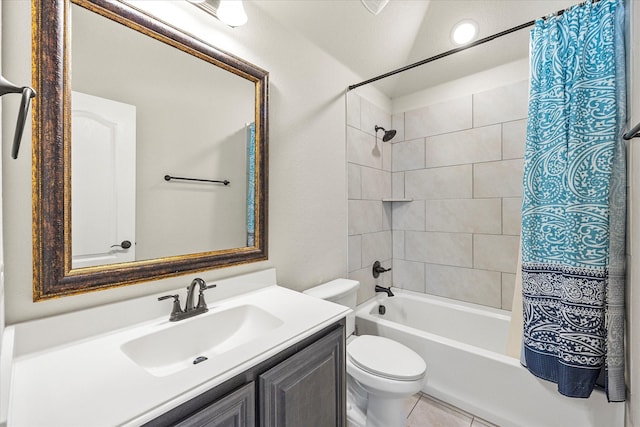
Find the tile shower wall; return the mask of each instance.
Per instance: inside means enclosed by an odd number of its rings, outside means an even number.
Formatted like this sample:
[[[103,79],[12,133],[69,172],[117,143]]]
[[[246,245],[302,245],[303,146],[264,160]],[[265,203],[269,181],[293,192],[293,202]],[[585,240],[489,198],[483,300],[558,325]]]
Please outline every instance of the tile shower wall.
[[[391,267],[392,255],[391,202],[382,202],[386,198],[390,198],[392,194],[391,171],[392,147],[391,143],[382,141],[382,131],[377,138],[374,129],[376,125],[388,129],[392,128],[391,115],[351,91],[347,97],[347,140],[348,210],[348,269],[350,278],[360,281],[361,285],[358,291],[358,302],[362,302],[374,296],[374,288],[376,283],[388,286],[392,281],[391,273],[382,274],[377,280],[372,277],[372,265],[378,259],[384,267]],[[403,135],[399,131],[394,140],[404,140]]]
[[[528,84],[525,81],[425,107],[393,116],[393,127],[403,127],[402,135],[392,143],[392,197],[407,198],[413,201],[391,203],[391,216],[393,267],[393,286],[510,310],[514,287],[519,243],[523,161],[526,127]],[[355,226],[351,231],[351,208],[350,204],[350,244],[364,244],[364,231]],[[388,211],[379,209],[382,219],[388,220]],[[359,166],[361,179],[364,166]],[[360,197],[368,201],[361,190]]]

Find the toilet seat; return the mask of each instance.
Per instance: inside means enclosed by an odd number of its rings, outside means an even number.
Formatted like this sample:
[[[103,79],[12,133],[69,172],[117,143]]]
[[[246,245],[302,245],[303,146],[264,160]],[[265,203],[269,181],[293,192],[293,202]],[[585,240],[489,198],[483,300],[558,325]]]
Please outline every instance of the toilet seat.
[[[426,370],[426,365],[424,361],[417,353],[405,346],[399,343],[384,337],[369,335],[355,337],[347,346],[347,356],[354,365],[364,371],[377,376],[398,381],[415,381],[423,378]]]

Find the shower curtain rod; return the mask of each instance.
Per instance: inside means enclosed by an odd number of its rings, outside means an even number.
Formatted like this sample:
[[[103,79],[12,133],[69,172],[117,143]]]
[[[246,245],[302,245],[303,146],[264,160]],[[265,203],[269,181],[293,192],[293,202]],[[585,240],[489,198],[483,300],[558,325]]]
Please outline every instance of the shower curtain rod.
[[[349,86],[347,91],[350,91],[361,86],[377,81],[428,63],[485,43],[520,30],[534,25],[536,20],[530,21],[472,42],[467,45],[452,49],[431,57],[372,78],[362,82]],[[542,17],[542,19],[547,19],[552,16],[560,16],[567,10],[571,9],[572,6],[566,9],[560,10],[552,14]],[[596,3],[601,0],[592,0],[592,3]],[[582,2],[581,5],[588,2]]]

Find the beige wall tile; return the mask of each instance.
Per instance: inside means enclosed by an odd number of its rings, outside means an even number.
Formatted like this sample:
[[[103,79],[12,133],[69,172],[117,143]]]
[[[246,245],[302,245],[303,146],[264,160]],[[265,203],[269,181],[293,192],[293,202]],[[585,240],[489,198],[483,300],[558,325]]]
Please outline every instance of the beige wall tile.
[[[360,173],[361,166],[352,163],[348,163],[348,168],[347,172],[348,176],[348,199],[362,199],[361,176],[361,171]]]
[[[427,293],[460,300],[499,308],[501,305],[501,276],[500,272],[427,264],[425,269],[426,279],[426,287]]]
[[[360,127],[360,113],[361,97],[352,91],[347,93],[347,126],[351,126],[357,129],[361,128]]]
[[[430,200],[426,201],[425,212],[425,231],[433,231],[460,232],[497,234],[501,233],[501,199],[452,199],[450,200]]]
[[[522,214],[522,197],[516,198],[506,198],[502,199],[502,206],[503,228],[502,233],[508,235],[520,235]]]
[[[382,150],[382,169],[386,171],[391,172],[392,168],[392,146],[391,142],[383,142],[379,139],[378,143],[381,144]]]
[[[383,229],[383,216],[382,201],[354,200],[348,200],[348,231],[349,235],[363,234],[366,233],[382,231]]]
[[[519,245],[519,236],[490,235],[478,234],[473,235],[473,267],[481,269],[512,273],[516,273]]]
[[[523,158],[524,156],[526,141],[526,134],[527,120],[525,119],[504,123],[503,123],[502,128],[503,150],[503,159]]]
[[[370,102],[363,98],[361,101],[361,122],[360,129],[366,133],[371,135],[375,135],[375,125],[380,126],[386,129],[391,129],[391,115]],[[382,131],[378,136],[382,137]]]
[[[366,167],[361,167],[361,177],[362,199],[373,200],[380,200],[383,198],[391,197],[391,173],[383,170]]]
[[[382,231],[384,232],[372,233],[367,233],[362,235],[362,266],[372,265],[376,260],[380,261],[392,259],[392,235],[391,231]]]
[[[405,197],[422,200],[437,199],[447,199],[472,198],[472,165],[460,165],[447,167],[409,171],[405,172]]]
[[[414,262],[398,259],[393,259],[393,286],[408,290],[425,293],[425,282],[424,263],[418,262]]]
[[[405,198],[405,184],[404,186],[405,178],[405,172],[392,172],[392,197],[399,198]]]
[[[395,230],[402,230],[425,231],[425,200],[415,200],[411,202],[394,202],[392,205],[392,228]]]
[[[501,160],[502,156],[501,131],[501,125],[495,125],[455,132],[426,138],[426,167],[435,167]]]
[[[391,230],[392,228],[392,207],[393,203],[387,202],[383,202],[382,205],[382,230]]]
[[[372,275],[371,266],[368,266],[355,271],[349,272],[348,278],[360,282],[360,285],[357,292],[357,304],[360,304],[366,301],[375,296],[375,292],[374,290],[376,282]]]
[[[348,236],[348,271],[354,271],[360,269],[362,266],[362,239],[361,235]]]
[[[515,159],[496,162],[482,163],[474,165],[473,176],[473,181],[474,185],[473,190],[474,197],[478,198],[493,197],[522,197],[522,185],[523,163],[523,159]]]
[[[472,267],[472,235],[463,233],[448,233],[405,231],[405,260],[437,264],[467,267]]]
[[[419,109],[405,112],[405,139],[412,139],[451,132],[472,128],[472,97],[468,96],[432,105]]]
[[[392,171],[396,172],[408,170],[420,169],[425,167],[425,142],[423,138],[392,144]]]
[[[502,273],[502,309],[511,311],[513,302],[516,274]]]
[[[473,126],[476,127],[522,119],[526,118],[528,113],[528,81],[521,82],[483,92],[473,95]]]
[[[400,230],[392,230],[393,248],[393,257],[399,259],[404,259],[405,257],[404,231]]]
[[[347,126],[347,161],[351,163],[367,166],[379,169],[382,169],[382,153],[376,144],[374,136],[353,128]]]
[[[392,121],[391,128],[397,132],[395,137],[389,142],[395,143],[400,142],[405,140],[405,134],[404,127],[405,129],[404,120],[404,113],[401,113],[392,115]]]

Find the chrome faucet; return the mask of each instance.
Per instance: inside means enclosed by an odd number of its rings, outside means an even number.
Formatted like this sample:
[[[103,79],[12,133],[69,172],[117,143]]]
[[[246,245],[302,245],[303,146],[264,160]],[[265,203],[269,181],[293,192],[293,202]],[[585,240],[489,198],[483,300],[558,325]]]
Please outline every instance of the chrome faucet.
[[[164,300],[169,298],[173,298],[173,305],[169,320],[172,321],[179,321],[208,311],[207,305],[204,298],[204,290],[216,287],[216,284],[208,285],[202,278],[195,278],[187,288],[187,296],[184,311],[181,308],[178,294],[174,295],[166,295],[158,298],[159,301]],[[197,284],[199,287],[198,302],[194,307],[195,289]]]

